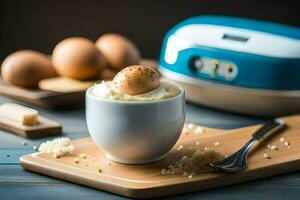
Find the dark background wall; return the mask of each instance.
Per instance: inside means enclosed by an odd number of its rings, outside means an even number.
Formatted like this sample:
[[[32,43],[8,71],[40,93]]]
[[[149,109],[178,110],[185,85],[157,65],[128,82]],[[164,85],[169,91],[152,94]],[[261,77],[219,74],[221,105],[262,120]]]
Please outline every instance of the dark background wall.
[[[41,51],[50,54],[55,44],[66,37],[73,36],[85,36],[95,41],[102,34],[108,32],[114,32],[123,34],[135,41],[141,50],[144,57],[158,58],[162,39],[167,30],[173,25],[181,20],[191,16],[203,14],[222,14],[269,20],[300,26],[300,9],[296,1],[254,0],[243,1],[243,0],[164,0],[0,0],[0,60],[12,52],[19,49],[32,49]]]

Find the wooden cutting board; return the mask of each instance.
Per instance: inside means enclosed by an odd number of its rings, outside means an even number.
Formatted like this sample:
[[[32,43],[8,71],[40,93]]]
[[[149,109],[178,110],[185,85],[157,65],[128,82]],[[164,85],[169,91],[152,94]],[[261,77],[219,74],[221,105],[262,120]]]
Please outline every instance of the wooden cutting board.
[[[185,155],[191,155],[195,150],[207,148],[217,150],[225,155],[229,155],[241,147],[251,137],[252,133],[260,127],[260,125],[231,130],[221,130],[208,128],[204,128],[205,132],[199,135],[193,134],[182,134],[178,142],[165,159],[156,163],[144,165],[128,165],[115,163],[106,159],[102,151],[96,147],[90,138],[85,138],[72,141],[76,149],[73,155],[68,155],[58,159],[54,158],[47,154],[41,153],[36,153],[24,156],[20,158],[21,164],[25,169],[84,185],[118,194],[129,197],[138,198],[149,198],[180,194],[234,184],[295,171],[300,169],[300,115],[282,118],[286,121],[287,128],[273,137],[260,143],[251,153],[249,159],[249,165],[246,170],[238,174],[207,173],[191,178],[184,177],[181,175],[161,175],[162,168],[166,168]],[[73,159],[81,153],[85,153],[91,156],[91,159],[81,160],[77,165]],[[290,149],[278,140],[283,137],[290,142]],[[278,146],[279,150],[271,150],[267,148],[267,144],[273,144]],[[266,151],[272,158],[267,160],[263,155]],[[184,147],[180,150],[176,150],[180,144]],[[100,174],[98,171],[98,166],[103,170]],[[220,142],[219,146],[214,145],[215,142]],[[195,145],[198,140],[199,145]]]
[[[62,131],[62,127],[61,124],[53,120],[40,116],[38,118],[38,124],[33,126],[27,126],[11,120],[0,116],[0,129],[1,129],[14,133],[23,137],[34,139],[32,138],[39,138],[49,136],[56,136],[61,135]]]
[[[62,93],[47,91],[36,89],[27,89],[11,85],[8,84],[3,81],[2,77],[0,77],[0,95],[6,96],[15,99],[28,103],[45,108],[49,108],[53,109],[57,108],[68,107],[80,106],[84,104],[84,102],[85,92],[83,91],[78,92]]]

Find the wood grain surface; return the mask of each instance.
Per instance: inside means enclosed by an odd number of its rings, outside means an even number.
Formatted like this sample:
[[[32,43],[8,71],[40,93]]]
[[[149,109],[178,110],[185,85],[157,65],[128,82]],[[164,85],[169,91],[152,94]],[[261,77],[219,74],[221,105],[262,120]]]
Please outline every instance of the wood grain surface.
[[[93,144],[90,138],[86,138],[73,141],[76,151],[71,155],[56,159],[47,154],[36,153],[20,157],[21,165],[26,169],[51,176],[115,193],[129,197],[140,198],[149,198],[172,195],[202,190],[239,183],[252,180],[295,171],[300,169],[300,147],[297,145],[300,141],[300,136],[298,132],[300,128],[300,115],[283,118],[289,127],[287,129],[268,140],[262,142],[251,152],[249,160],[249,166],[246,170],[239,174],[205,173],[190,179],[181,175],[162,175],[161,170],[171,164],[185,155],[190,155],[196,150],[205,148],[214,149],[226,155],[229,155],[238,149],[250,138],[252,134],[259,126],[254,126],[226,131],[215,129],[205,128],[205,133],[200,135],[191,134],[185,135],[183,133],[178,142],[168,155],[166,159],[156,163],[145,165],[127,165],[115,163],[106,159],[103,152]],[[96,161],[83,160],[76,164],[73,159],[81,153],[86,153],[92,157]],[[278,140],[282,136],[291,143],[291,149],[287,148]],[[270,150],[265,147],[269,143],[278,145],[279,150]],[[262,156],[266,151],[273,159],[266,159]],[[183,145],[183,149],[179,151],[176,149],[178,145]],[[213,146],[216,141],[220,142],[219,146]],[[98,166],[103,170],[100,174],[98,171]],[[197,140],[201,143],[199,146],[195,144]]]
[[[84,103],[84,99],[85,93],[84,91],[76,92],[64,93],[60,93],[35,89],[27,89],[15,86],[8,84],[3,81],[2,77],[0,77],[0,95],[12,98],[17,100],[35,105],[41,107],[45,108],[58,109],[56,108],[75,107],[82,106]]]
[[[51,120],[41,116],[39,116],[38,119],[38,124],[33,126],[31,126],[23,125],[19,123],[3,117],[0,117],[0,129],[8,131],[14,133],[23,137],[32,138],[39,138],[49,136],[56,136],[61,134],[62,132],[62,128],[61,124],[53,120]]]

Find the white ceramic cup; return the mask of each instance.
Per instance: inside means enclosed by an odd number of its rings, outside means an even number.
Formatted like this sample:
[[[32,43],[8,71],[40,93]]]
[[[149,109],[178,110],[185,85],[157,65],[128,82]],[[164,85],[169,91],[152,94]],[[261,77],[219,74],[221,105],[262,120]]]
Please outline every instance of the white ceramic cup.
[[[117,100],[103,99],[94,96],[91,92],[95,86],[93,86],[86,91],[86,119],[89,132],[93,140],[105,153],[107,158],[116,162],[130,164],[140,164],[154,162],[163,159],[175,144],[180,136],[184,124],[185,116],[185,91],[180,87],[180,93],[174,97],[157,101],[121,101]]]

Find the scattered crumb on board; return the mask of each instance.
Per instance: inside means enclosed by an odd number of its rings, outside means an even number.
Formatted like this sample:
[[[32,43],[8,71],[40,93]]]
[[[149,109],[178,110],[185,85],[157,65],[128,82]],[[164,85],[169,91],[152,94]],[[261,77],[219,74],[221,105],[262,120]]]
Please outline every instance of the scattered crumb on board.
[[[224,159],[224,156],[220,154],[220,153],[213,150],[209,150],[205,151],[197,150],[191,157],[185,156],[183,156],[180,160],[176,161],[173,165],[169,165],[167,169],[166,168],[162,169],[161,173],[164,174],[181,174],[186,177],[191,178],[199,174],[204,173],[211,172],[214,170],[207,164],[211,163]]]
[[[72,146],[71,141],[69,138],[65,137],[60,137],[62,138],[57,138],[50,141],[47,141],[41,144],[39,148],[39,151],[43,153],[47,153],[52,155],[53,157],[58,158],[66,154],[72,153],[75,149],[73,145]]]
[[[188,135],[186,134],[193,133],[197,135],[202,134],[205,132],[204,128],[200,126],[193,123],[186,123],[183,128],[183,129],[182,133]]]

